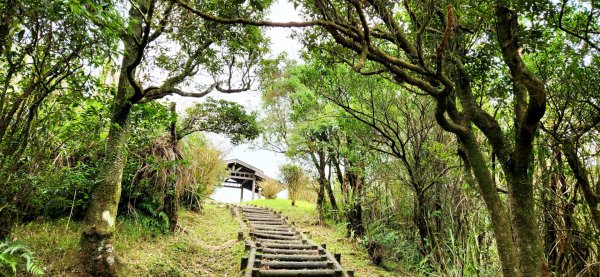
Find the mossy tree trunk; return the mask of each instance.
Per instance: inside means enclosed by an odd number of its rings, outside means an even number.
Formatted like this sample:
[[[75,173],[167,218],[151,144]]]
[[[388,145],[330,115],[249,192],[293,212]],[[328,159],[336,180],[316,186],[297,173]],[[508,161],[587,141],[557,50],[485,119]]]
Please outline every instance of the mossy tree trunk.
[[[364,178],[353,172],[347,172],[349,187],[351,191],[351,195],[350,206],[346,213],[347,223],[347,236],[349,237],[353,236],[359,238],[365,236],[365,228],[363,223],[362,214],[362,194]]]
[[[567,162],[573,173],[579,187],[580,188],[586,203],[590,211],[591,219],[598,233],[600,230],[600,194],[594,190],[594,187],[590,181],[589,175],[586,167],[579,156],[577,150],[573,141],[563,143],[563,151],[567,159]]]
[[[507,8],[499,6],[495,9],[497,37],[502,53],[503,60],[510,71],[513,84],[512,93],[514,97],[514,132],[512,137],[502,130],[498,121],[478,105],[472,91],[469,73],[458,63],[455,89],[456,95],[462,106],[462,112],[457,110],[456,104],[452,98],[437,98],[436,120],[446,130],[456,134],[483,199],[492,219],[492,223],[504,276],[540,276],[548,274],[547,265],[543,253],[534,202],[532,173],[533,165],[533,142],[539,123],[545,112],[546,100],[546,93],[543,82],[528,70],[521,56],[521,47],[518,37],[519,30],[517,13]],[[490,169],[484,156],[485,147],[480,144],[473,129],[473,125],[484,134],[501,164],[508,190],[508,207],[500,198]],[[450,119],[446,118],[447,113]]]
[[[311,156],[313,163],[317,169],[319,174],[318,178],[318,182],[319,186],[317,193],[317,204],[319,224],[321,225],[325,225],[324,207],[325,201],[325,189],[328,184],[327,179],[325,175],[326,159],[324,151],[320,149],[315,153],[311,153]]]
[[[136,8],[130,8],[129,17],[130,23],[131,35],[123,36],[124,50],[117,87],[117,91],[113,99],[112,115],[105,150],[105,155],[98,176],[97,182],[92,192],[92,196],[85,220],[85,225],[80,244],[82,262],[90,275],[97,276],[116,276],[118,266],[113,241],[113,236],[121,193],[121,181],[127,157],[127,143],[129,135],[129,117],[134,103],[130,96],[134,91],[127,75],[130,65],[134,64],[142,51],[136,44],[134,36],[139,37],[141,33],[142,14]],[[140,5],[141,9],[144,9],[144,5]]]
[[[170,232],[175,232],[177,228],[178,222],[178,214],[180,191],[178,187],[178,181],[174,178],[169,178],[167,189],[164,199],[164,211],[169,218],[169,228]],[[170,140],[171,146],[176,154],[175,161],[180,160],[181,156],[177,148],[178,140],[176,129],[177,117],[176,108],[176,104],[173,102],[170,109],[172,120],[171,118],[170,131]],[[171,171],[171,175],[177,174],[177,165],[176,163],[172,165]]]
[[[121,192],[121,181],[126,159],[126,144],[128,137],[128,126],[127,121],[130,110],[130,105],[119,105],[117,113],[113,117],[107,141],[105,157],[98,178],[98,182],[93,190],[93,198],[88,209],[85,225],[81,240],[82,259],[88,272],[95,276],[115,276],[117,271],[116,255],[113,243],[113,236]]]

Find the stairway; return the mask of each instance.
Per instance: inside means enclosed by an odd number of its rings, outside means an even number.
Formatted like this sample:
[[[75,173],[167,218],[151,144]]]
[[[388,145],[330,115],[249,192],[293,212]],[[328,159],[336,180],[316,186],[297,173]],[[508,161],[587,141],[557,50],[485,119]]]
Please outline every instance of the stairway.
[[[353,277],[353,271],[343,271],[340,262],[341,258],[339,254],[333,255],[326,250],[326,245],[317,245],[288,223],[287,218],[280,213],[269,209],[253,206],[231,206],[231,213],[242,220],[246,230],[238,232],[238,239],[245,239],[248,256],[242,259],[241,269],[245,271],[243,275],[247,277],[268,276],[340,276]]]

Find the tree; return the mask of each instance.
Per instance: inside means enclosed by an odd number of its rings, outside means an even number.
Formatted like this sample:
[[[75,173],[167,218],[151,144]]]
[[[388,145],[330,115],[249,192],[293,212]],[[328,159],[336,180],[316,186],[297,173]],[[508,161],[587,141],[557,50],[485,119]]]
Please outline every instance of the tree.
[[[201,20],[170,2],[140,0],[132,2],[129,10],[127,27],[120,33],[124,47],[116,91],[113,101],[110,128],[106,143],[106,152],[86,218],[86,225],[81,240],[82,260],[90,272],[97,275],[114,276],[117,268],[112,240],[121,190],[121,180],[127,155],[127,142],[129,131],[129,117],[133,106],[169,95],[176,94],[188,97],[203,97],[214,89],[223,93],[235,93],[247,90],[250,86],[250,77],[251,69],[260,56],[261,33],[254,27],[228,27]],[[222,71],[227,71],[227,82],[216,81],[201,92],[186,92],[177,87],[196,74],[201,69],[206,70],[217,78]],[[220,9],[223,5],[217,1],[204,3],[203,9],[219,9],[221,16],[260,16],[261,12],[252,11],[253,7],[232,6],[228,9]],[[143,86],[140,73],[156,64],[168,77],[158,85],[150,83]],[[238,79],[243,85],[239,88],[232,87],[235,68],[242,68]],[[177,45],[181,50],[176,53],[169,53],[170,43]]]
[[[332,208],[338,210],[326,169],[328,161],[329,144],[331,137],[335,131],[335,121],[330,117],[322,115],[329,113],[329,106],[322,99],[318,99],[310,88],[303,85],[299,79],[288,72],[270,72],[261,76],[261,84],[265,91],[263,98],[263,104],[267,111],[267,117],[264,125],[268,125],[265,129],[264,141],[270,149],[282,152],[293,158],[300,158],[310,164],[316,173],[319,186],[317,193],[317,206],[320,224],[324,224],[325,217],[324,213],[325,199],[325,194],[327,190]],[[290,71],[295,70],[290,66]]]
[[[545,245],[548,250],[551,269],[560,274],[573,274],[570,272],[584,272],[597,270],[592,266],[587,266],[589,257],[594,251],[595,238],[600,230],[600,214],[598,207],[600,196],[598,186],[594,184],[594,176],[599,168],[593,164],[595,143],[600,122],[600,109],[597,105],[595,93],[598,89],[598,75],[594,69],[598,57],[592,57],[589,66],[570,45],[561,43],[549,54],[564,55],[569,63],[553,60],[540,62],[543,74],[553,85],[549,87],[549,112],[543,123],[544,136],[550,142],[547,148],[551,158],[549,166],[545,160],[539,163],[546,173],[550,170],[555,171],[552,177],[546,180],[548,185],[544,191],[544,200],[546,204],[544,208],[546,229],[545,236]],[[579,205],[583,205],[585,221],[577,221]],[[570,168],[573,178],[572,182],[568,179],[569,173],[565,168]],[[583,239],[587,235],[590,239]]]
[[[314,34],[305,39],[314,47],[329,49],[328,53],[340,53],[340,60],[353,61],[354,70],[365,75],[382,74],[399,85],[426,95],[436,102],[435,119],[443,129],[455,135],[461,146],[468,174],[473,174],[491,216],[504,276],[541,276],[546,268],[536,221],[531,169],[533,165],[533,143],[539,122],[545,113],[546,101],[545,84],[529,68],[524,60],[519,34],[523,32],[518,23],[519,13],[526,13],[499,4],[472,6],[462,2],[461,10],[464,14],[459,22],[452,5],[448,4],[445,13],[441,2],[429,5],[405,2],[403,6],[385,0],[365,1],[321,1],[302,3],[309,21],[301,22],[278,23],[237,18],[225,18],[212,15],[179,1],[178,3],[205,19],[228,24],[246,24],[258,26],[275,26],[288,27],[321,26]],[[503,130],[500,123],[488,109],[477,102],[477,97],[484,96],[474,92],[473,83],[479,75],[472,73],[472,56],[479,45],[493,45],[502,54],[485,57],[501,59],[510,73],[505,78],[511,82],[511,87],[503,88],[504,98],[513,102],[514,114],[511,120],[513,129]],[[498,193],[484,154],[486,144],[490,145],[501,166],[508,186],[508,205],[504,204]],[[482,27],[481,18],[495,18],[495,26]],[[480,142],[475,135],[479,131],[487,138],[485,143]],[[404,9],[406,16],[396,16],[395,11]],[[323,39],[323,33],[328,34],[333,41]]]
[[[117,50],[117,37],[102,27],[95,26],[88,21],[83,4],[51,1],[2,1],[0,7],[2,14],[0,18],[0,186],[0,202],[7,204],[0,211],[0,238],[4,238],[19,216],[19,212],[30,185],[20,186],[17,181],[32,168],[45,168],[38,160],[50,147],[46,145],[29,146],[40,138],[47,142],[47,135],[54,126],[47,123],[59,121],[62,114],[53,112],[60,109],[69,110],[73,102],[81,103],[92,94],[81,93],[89,89],[102,91],[101,86],[97,85],[96,78],[86,71],[100,68]],[[105,24],[113,24],[120,20],[111,3],[106,5],[104,9],[97,14]]]
[[[257,114],[254,112],[247,114],[243,106],[236,103],[223,100],[216,100],[209,97],[206,102],[197,104],[192,107],[187,109],[186,114],[180,124],[179,130],[177,134],[179,140],[188,135],[198,131],[218,133],[229,136],[234,144],[237,144],[247,140],[252,140],[258,137],[261,131],[257,121]]]

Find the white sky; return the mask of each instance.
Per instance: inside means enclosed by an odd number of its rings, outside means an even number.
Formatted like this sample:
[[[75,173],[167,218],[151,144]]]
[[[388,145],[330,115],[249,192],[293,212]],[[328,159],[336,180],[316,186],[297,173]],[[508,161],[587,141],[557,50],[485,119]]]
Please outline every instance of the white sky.
[[[279,166],[286,161],[286,157],[281,154],[258,149],[259,141],[233,146],[226,137],[215,134],[207,134],[208,139],[215,145],[228,153],[226,157],[228,159],[236,158],[246,162],[264,171],[266,175],[275,178],[279,178]],[[267,35],[271,41],[270,50],[273,58],[283,52],[287,52],[288,59],[299,59],[299,55],[302,45],[290,37],[293,29],[285,28],[270,28],[265,30]],[[209,95],[211,97],[236,102],[246,107],[248,111],[258,111],[261,107],[261,92],[254,90],[249,91],[236,94],[221,94],[214,92]],[[297,11],[294,10],[293,5],[285,0],[277,0],[271,8],[267,19],[274,21],[300,21],[302,20]],[[168,100],[177,102],[178,111],[182,111],[186,108],[191,106],[202,99],[185,98],[177,96],[171,96]]]

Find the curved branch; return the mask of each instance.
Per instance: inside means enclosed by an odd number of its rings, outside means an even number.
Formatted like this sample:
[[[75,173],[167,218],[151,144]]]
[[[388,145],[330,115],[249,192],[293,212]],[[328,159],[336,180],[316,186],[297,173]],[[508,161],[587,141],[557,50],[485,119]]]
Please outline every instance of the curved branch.
[[[559,29],[570,35],[575,37],[585,42],[591,47],[598,51],[600,51],[600,47],[598,46],[590,40],[588,35],[589,33],[589,27],[594,7],[593,8],[593,4],[591,8],[590,14],[588,17],[588,22],[586,26],[586,36],[583,36],[579,34],[564,27],[562,21],[563,21],[564,11],[566,5],[568,1],[569,0],[563,0],[561,7],[561,9],[559,15],[559,20],[558,25]]]

